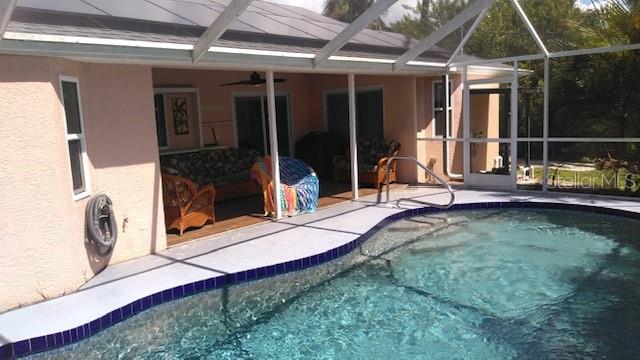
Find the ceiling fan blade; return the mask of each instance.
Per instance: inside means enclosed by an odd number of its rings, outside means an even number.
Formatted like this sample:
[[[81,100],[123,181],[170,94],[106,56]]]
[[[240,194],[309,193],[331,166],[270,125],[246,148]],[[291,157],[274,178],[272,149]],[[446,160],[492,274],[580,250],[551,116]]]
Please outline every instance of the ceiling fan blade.
[[[260,76],[253,75],[250,80],[247,80],[229,83],[221,84],[218,86],[223,86],[244,85],[252,85],[252,86],[264,84],[266,83],[266,79],[262,78],[258,77]],[[273,83],[282,83],[287,81],[287,79],[283,78],[275,78]]]
[[[234,82],[221,84],[218,86],[225,86],[242,85],[250,85],[253,83],[250,81],[237,81],[239,82]]]

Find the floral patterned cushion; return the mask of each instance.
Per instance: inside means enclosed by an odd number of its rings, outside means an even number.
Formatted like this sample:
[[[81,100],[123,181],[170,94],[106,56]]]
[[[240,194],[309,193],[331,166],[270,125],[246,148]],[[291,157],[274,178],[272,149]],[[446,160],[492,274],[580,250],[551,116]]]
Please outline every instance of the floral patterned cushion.
[[[375,166],[380,158],[390,156],[393,151],[398,148],[399,144],[393,140],[380,139],[358,139],[358,163]]]
[[[247,181],[251,181],[249,173],[250,168],[261,155],[255,150],[232,148],[230,149],[219,149],[203,150],[185,153],[160,155],[160,160],[162,171],[168,173],[185,177],[195,182],[200,186],[211,184],[218,187],[224,185]]]
[[[377,163],[379,159],[390,156],[400,145],[396,142],[392,140],[380,139],[358,139],[358,169],[362,172],[375,172]],[[349,159],[345,157],[343,160],[336,163],[336,167],[342,170],[346,170],[350,169],[350,164]]]

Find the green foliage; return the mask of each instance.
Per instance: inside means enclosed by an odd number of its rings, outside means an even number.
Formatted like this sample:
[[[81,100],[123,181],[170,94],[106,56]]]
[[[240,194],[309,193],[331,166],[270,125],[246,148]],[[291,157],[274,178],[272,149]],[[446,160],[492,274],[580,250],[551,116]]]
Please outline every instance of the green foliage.
[[[392,24],[392,30],[402,33],[414,38],[423,38],[441,26],[452,18],[463,9],[467,6],[468,0],[444,0],[440,1],[418,0],[416,7],[412,7],[404,6],[408,13],[403,16],[400,20]]]
[[[373,4],[374,0],[327,0],[324,6],[323,15],[345,23],[350,23],[354,20]],[[367,27],[377,30],[383,30],[387,27],[381,18],[377,18]]]

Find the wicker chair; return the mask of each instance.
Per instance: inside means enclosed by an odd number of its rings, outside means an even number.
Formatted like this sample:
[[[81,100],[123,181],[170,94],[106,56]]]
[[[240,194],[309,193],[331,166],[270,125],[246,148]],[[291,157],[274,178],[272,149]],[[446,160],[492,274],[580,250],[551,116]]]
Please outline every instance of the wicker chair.
[[[284,156],[279,158],[280,172],[281,179],[280,190],[282,197],[280,205],[285,214],[291,216],[304,213],[311,213],[317,211],[319,196],[319,180],[314,170],[301,160]],[[250,173],[252,178],[261,185],[263,190],[264,208],[266,215],[277,212],[274,202],[273,182],[271,172],[271,160],[270,156],[266,156],[258,160],[253,166]]]
[[[215,195],[215,188],[211,185],[207,185],[198,189],[196,184],[188,179],[174,175],[162,174],[163,201],[164,203],[165,223],[167,230],[172,229],[178,229],[181,237],[187,228],[192,227],[200,227],[208,222],[215,223],[214,201]]]
[[[360,184],[365,184],[372,185],[379,189],[382,184],[384,184],[386,176],[386,168],[389,158],[398,155],[401,145],[395,141],[383,139],[359,139],[357,144],[358,148],[358,164],[359,172],[358,176]],[[350,181],[350,156],[348,148],[346,154],[335,156],[333,160],[334,182]],[[389,179],[390,183],[397,181],[397,162],[393,161],[390,165],[389,172]]]

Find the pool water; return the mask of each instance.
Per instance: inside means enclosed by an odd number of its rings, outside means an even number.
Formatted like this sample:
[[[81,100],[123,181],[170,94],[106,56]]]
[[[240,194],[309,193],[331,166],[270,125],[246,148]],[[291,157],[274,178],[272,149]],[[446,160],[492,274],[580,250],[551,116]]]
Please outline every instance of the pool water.
[[[631,358],[640,356],[640,282],[639,221],[597,214],[559,210],[512,210],[463,211],[413,217],[396,222],[381,231],[347,257],[317,268],[195,296],[154,308],[75,345],[36,356],[46,358],[228,359],[283,359],[306,358],[363,359],[474,359],[553,358]]]

